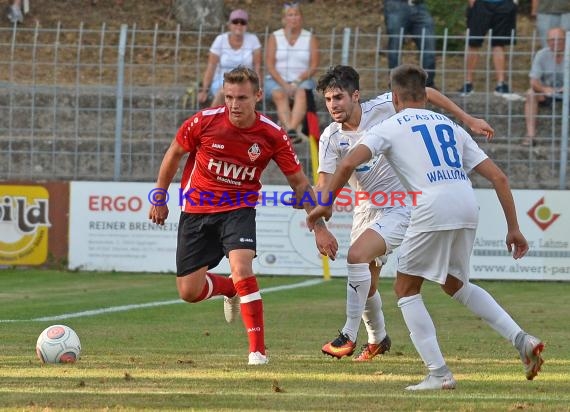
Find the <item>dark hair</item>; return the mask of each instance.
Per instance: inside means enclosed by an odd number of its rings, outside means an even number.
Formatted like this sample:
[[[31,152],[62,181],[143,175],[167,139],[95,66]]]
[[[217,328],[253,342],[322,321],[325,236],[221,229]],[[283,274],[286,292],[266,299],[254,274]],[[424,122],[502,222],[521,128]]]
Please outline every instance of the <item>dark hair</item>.
[[[256,92],[260,89],[260,85],[259,78],[256,72],[250,68],[240,65],[230,71],[224,73],[224,83],[235,84],[242,84],[248,82],[252,84],[254,92]]]
[[[400,98],[404,101],[412,101],[416,102],[425,100],[426,96],[426,92],[425,88],[427,77],[426,72],[419,66],[411,64],[403,64],[391,70],[390,76],[391,86],[392,90],[397,92]]]
[[[318,80],[316,90],[323,94],[328,90],[335,89],[339,89],[343,91],[346,91],[350,94],[359,89],[359,74],[352,66],[336,65],[329,68],[326,73],[321,76]]]

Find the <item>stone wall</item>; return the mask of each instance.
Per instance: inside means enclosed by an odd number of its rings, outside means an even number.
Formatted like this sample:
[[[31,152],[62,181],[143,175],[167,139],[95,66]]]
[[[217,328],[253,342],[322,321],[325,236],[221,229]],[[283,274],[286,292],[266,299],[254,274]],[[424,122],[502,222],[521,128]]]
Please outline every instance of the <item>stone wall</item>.
[[[41,88],[8,88],[0,89],[0,178],[107,180],[113,179],[115,159],[115,131],[117,120],[115,91],[111,89],[81,89],[45,87]],[[124,96],[121,135],[121,180],[136,181],[153,181],[165,151],[179,126],[195,110],[189,106],[183,90],[166,90],[135,89],[126,91]],[[459,98],[455,102],[473,114],[484,118],[496,129],[496,137],[491,144],[477,138],[482,147],[508,174],[514,188],[534,188],[557,189],[559,180],[560,140],[546,137],[535,148],[522,147],[519,143],[525,133],[523,101],[506,101],[502,98],[474,95],[467,98]],[[553,122],[551,118],[540,119],[539,128],[544,136],[560,135],[560,116]],[[264,183],[281,184],[287,183],[273,164],[264,175]],[[308,143],[295,146],[305,167],[310,168]],[[321,127],[328,125],[330,118],[322,101],[317,101]],[[487,187],[487,183],[478,178],[473,178],[475,187]],[[540,113],[547,117],[549,108]],[[273,108],[268,107],[267,112],[272,113]]]

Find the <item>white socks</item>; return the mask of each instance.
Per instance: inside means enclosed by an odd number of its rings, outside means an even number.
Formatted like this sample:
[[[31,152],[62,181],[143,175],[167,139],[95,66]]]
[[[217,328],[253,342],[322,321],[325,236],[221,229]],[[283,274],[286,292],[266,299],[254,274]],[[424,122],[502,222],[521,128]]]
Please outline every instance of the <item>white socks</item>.
[[[495,300],[489,293],[480,287],[471,283],[467,283],[453,295],[453,298],[467,307],[470,311],[484,320],[496,331],[502,336],[514,345],[517,334],[523,330],[520,327],[511,317]]]
[[[360,322],[363,314],[371,283],[371,275],[368,263],[360,263],[358,264],[347,264],[348,271],[347,290],[347,296],[346,313],[347,319],[342,331],[352,342],[356,342]]]
[[[368,334],[368,343],[378,344],[387,336],[384,317],[382,310],[382,301],[379,293],[377,290],[374,295],[366,300],[365,307],[362,317]]]
[[[400,298],[397,303],[402,313],[405,322],[410,332],[411,339],[417,351],[430,372],[435,371],[445,366],[445,362],[437,341],[436,331],[432,320],[422,300],[421,294],[417,294],[412,296]]]

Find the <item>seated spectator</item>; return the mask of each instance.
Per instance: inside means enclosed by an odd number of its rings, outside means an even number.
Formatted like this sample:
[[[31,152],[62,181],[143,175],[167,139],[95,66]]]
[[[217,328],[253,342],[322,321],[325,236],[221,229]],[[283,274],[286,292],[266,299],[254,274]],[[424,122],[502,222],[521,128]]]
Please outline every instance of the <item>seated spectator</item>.
[[[13,0],[12,4],[9,8],[8,14],[7,16],[11,23],[23,23],[24,18],[21,5],[21,0]]]
[[[528,90],[525,105],[525,113],[527,134],[521,144],[525,146],[530,146],[535,144],[537,115],[539,105],[551,105],[553,100],[561,100],[564,72],[564,64],[563,64],[565,44],[565,31],[560,27],[550,29],[547,33],[547,37],[548,47],[539,50],[534,57],[529,75],[531,88]]]
[[[224,104],[224,98],[222,89],[224,73],[229,71],[241,65],[254,70],[260,77],[261,69],[261,44],[257,36],[251,33],[247,33],[248,15],[246,11],[240,9],[236,9],[231,12],[228,23],[229,31],[221,34],[216,37],[210,48],[207,67],[204,73],[201,87],[198,94],[198,99],[199,103],[203,104],[210,98],[212,98],[211,106],[218,106]]]
[[[282,12],[282,20],[283,28],[273,32],[268,39],[266,54],[266,69],[268,73],[265,82],[265,95],[271,97],[276,107],[278,120],[293,142],[297,143],[302,141],[302,133],[301,129],[307,110],[307,90],[312,90],[316,87],[312,78],[318,67],[319,62],[318,41],[315,35],[302,27],[302,16],[299,3],[293,2],[284,4]]]

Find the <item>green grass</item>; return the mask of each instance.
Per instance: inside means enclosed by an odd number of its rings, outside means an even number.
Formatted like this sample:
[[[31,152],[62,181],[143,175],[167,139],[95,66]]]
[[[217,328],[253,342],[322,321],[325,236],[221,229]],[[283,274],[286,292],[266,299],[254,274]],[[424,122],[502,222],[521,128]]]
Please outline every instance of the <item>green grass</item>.
[[[19,320],[15,322],[0,322],[0,410],[52,411],[57,410],[297,410],[342,411],[397,410],[502,411],[521,410],[570,410],[570,359],[567,298],[570,294],[570,283],[480,282],[528,331],[541,337],[547,344],[543,372],[533,381],[526,381],[516,350],[486,325],[432,284],[425,284],[423,296],[438,329],[438,337],[446,359],[458,382],[458,390],[408,394],[403,388],[422,379],[426,371],[411,343],[391,289],[392,280],[381,280],[381,287],[388,330],[393,342],[392,351],[370,363],[357,364],[348,359],[337,360],[322,356],[320,346],[335,336],[344,323],[345,281],[337,279],[314,286],[263,294],[266,325],[266,335],[270,364],[262,367],[247,367],[247,341],[241,323],[227,325],[223,319],[221,300],[214,300],[197,304],[174,304],[54,321],[34,321],[29,319],[125,305],[177,300],[173,275],[106,273],[76,273],[36,270],[6,270],[0,271],[0,320]],[[81,359],[74,365],[42,365],[35,356],[34,347],[37,336],[47,325],[63,322],[75,329],[81,339],[83,348]],[[259,277],[261,288],[301,282],[301,277]],[[366,340],[362,329],[358,344]]]

